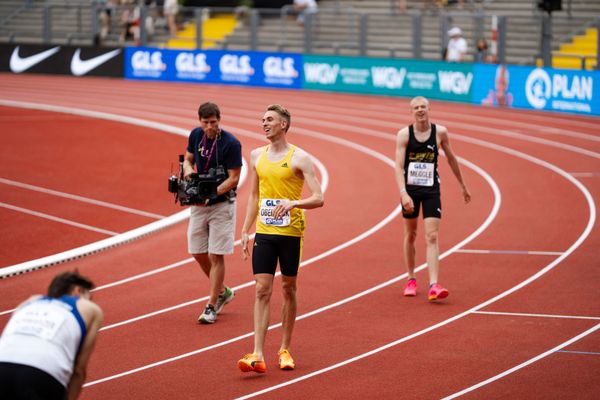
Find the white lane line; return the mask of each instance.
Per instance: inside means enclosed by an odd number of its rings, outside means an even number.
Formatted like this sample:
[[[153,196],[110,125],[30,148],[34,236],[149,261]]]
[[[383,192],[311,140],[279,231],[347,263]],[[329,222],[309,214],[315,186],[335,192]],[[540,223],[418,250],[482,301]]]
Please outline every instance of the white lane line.
[[[590,213],[587,225],[575,242],[562,254],[549,264],[530,277],[502,293],[466,311],[439,323],[431,326],[420,331],[369,351],[330,366],[296,378],[238,398],[237,400],[247,399],[282,388],[344,366],[378,353],[451,323],[514,293],[545,274],[559,264],[579,247],[591,232],[596,220],[596,209],[594,200],[586,187],[568,173],[556,166],[546,161],[539,159],[517,150],[485,141],[458,134],[453,134],[453,138],[496,150],[516,157],[524,159],[548,169],[568,180],[581,191],[587,202]]]
[[[575,177],[582,178],[587,178],[600,177],[600,172],[571,172],[571,175]]]
[[[449,396],[443,398],[442,400],[448,400],[456,398],[473,391],[513,373],[534,363],[570,345],[600,329],[600,323],[593,327],[547,351],[499,374],[492,377],[484,381],[478,383],[459,392],[457,392]]]
[[[498,186],[486,172],[471,162],[461,159],[461,163],[475,171],[485,179],[491,187],[494,194],[494,204],[490,213],[484,223],[466,238],[447,251],[440,255],[440,260],[445,258],[461,247],[474,239],[487,229],[498,213],[501,202],[501,196]],[[173,357],[110,376],[86,383],[85,387],[108,381],[172,362],[211,350],[252,336],[253,331],[240,336],[177,356]],[[407,277],[407,273],[404,274],[349,297],[299,316],[296,320],[301,320],[337,307],[365,296],[397,282]],[[368,231],[337,247],[302,263],[302,267],[343,249],[371,235],[394,219],[401,211],[401,204],[393,212]],[[165,312],[199,302],[200,299],[159,311]],[[395,166],[394,161],[380,154],[379,158],[391,167]],[[255,282],[248,282],[233,289],[235,290],[253,285]],[[419,272],[425,268],[427,264],[422,264],[414,270]],[[280,327],[281,323],[268,326],[269,330]],[[342,138],[331,138],[332,141],[347,142]],[[354,143],[349,142],[354,146],[360,146]],[[112,325],[101,329],[112,328]],[[151,314],[156,316],[157,312]],[[128,321],[123,321],[120,325]]]
[[[150,276],[173,269],[194,261],[194,259],[190,257],[190,258],[179,261],[156,269],[143,273],[136,275],[117,281],[93,288],[92,292],[95,292],[130,282]],[[12,313],[16,309],[8,309],[10,310],[1,311],[0,316]],[[240,242],[238,241],[236,244]]]
[[[600,355],[600,352],[593,352],[583,351],[565,350],[558,350],[555,352],[560,353],[576,354],[583,355]]]
[[[0,203],[0,207],[6,208],[15,211],[46,219],[87,230],[88,230],[107,235],[112,236],[118,235],[120,233],[99,228],[84,224],[78,223],[73,221],[43,213],[20,207],[1,202]]]
[[[534,317],[545,318],[568,319],[596,320],[600,320],[600,317],[580,316],[563,315],[547,314],[524,313],[504,312],[482,311],[474,311],[473,314],[495,315],[504,316]]]
[[[540,251],[516,250],[498,250],[464,249],[460,249],[456,251],[459,253],[478,254],[506,254],[529,255],[548,255],[555,256],[562,255],[564,252]]]
[[[165,217],[165,216],[153,213],[143,211],[107,202],[93,199],[81,196],[58,191],[51,189],[41,187],[11,180],[0,177],[0,183],[38,192],[82,202],[108,208],[155,219],[160,219]]]

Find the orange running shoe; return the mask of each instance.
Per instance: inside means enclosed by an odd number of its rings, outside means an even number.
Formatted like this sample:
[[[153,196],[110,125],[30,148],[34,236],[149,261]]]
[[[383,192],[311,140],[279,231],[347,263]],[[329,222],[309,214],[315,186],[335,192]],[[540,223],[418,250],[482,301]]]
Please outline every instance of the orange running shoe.
[[[429,301],[433,301],[446,298],[449,294],[448,290],[444,288],[440,285],[440,284],[436,283],[431,286],[429,290],[428,297]]]
[[[240,359],[237,363],[238,368],[243,372],[249,372],[266,373],[266,364],[264,360],[260,360],[257,354],[250,353],[245,355],[242,359]]]
[[[283,349],[278,352],[279,361],[278,362],[279,366],[281,370],[292,370],[295,368],[295,364],[293,359],[291,355],[287,349]]]

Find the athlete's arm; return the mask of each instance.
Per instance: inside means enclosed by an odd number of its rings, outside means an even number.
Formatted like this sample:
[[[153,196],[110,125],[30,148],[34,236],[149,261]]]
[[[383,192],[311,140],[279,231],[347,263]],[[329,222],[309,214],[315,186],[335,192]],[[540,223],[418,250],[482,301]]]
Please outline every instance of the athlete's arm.
[[[256,163],[262,151],[262,147],[254,150],[251,153],[251,161],[248,169],[251,183],[251,191],[247,201],[246,214],[242,230],[241,245],[242,243],[242,257],[244,260],[248,258],[249,254],[248,246],[249,238],[249,232],[256,219],[258,211],[259,191],[259,185],[258,176],[256,170]]]
[[[447,128],[441,125],[437,125],[437,132],[438,138],[440,142],[439,146],[444,150],[448,163],[452,171],[460,185],[463,197],[465,203],[469,203],[471,199],[471,195],[464,181],[459,163],[457,158],[453,151],[452,147],[450,144]]]
[[[406,190],[405,173],[404,167],[406,154],[409,138],[409,131],[407,126],[397,133],[396,144],[395,167],[395,172],[396,180],[400,193],[401,202],[402,206],[407,213],[412,213],[414,210],[414,204],[412,199]]]
[[[87,366],[96,341],[97,335],[103,321],[103,314],[101,308],[91,301],[84,299],[79,299],[77,303],[77,307],[86,322],[87,334],[76,359],[72,376],[68,386],[68,399],[73,400],[77,399],[80,393],[87,374]]]

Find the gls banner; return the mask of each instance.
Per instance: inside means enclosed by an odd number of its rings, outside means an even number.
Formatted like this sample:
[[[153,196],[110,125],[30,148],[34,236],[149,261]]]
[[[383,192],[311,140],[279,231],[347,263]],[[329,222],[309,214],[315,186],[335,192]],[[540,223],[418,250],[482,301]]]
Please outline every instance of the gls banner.
[[[591,115],[600,115],[600,100],[593,97],[600,97],[600,73],[596,71],[580,71],[514,66],[503,66],[477,65],[476,70],[477,83],[473,95],[473,102],[487,105],[497,105],[542,110],[572,112]]]
[[[304,88],[310,89],[391,95],[396,96],[411,96],[422,95],[434,99],[443,99],[459,101],[470,101],[474,75],[472,65],[425,61],[352,57],[332,56],[304,56]]]
[[[16,73],[31,73],[54,74],[81,76],[98,76],[123,77],[123,55],[122,49],[118,48],[63,46],[29,45],[0,44],[0,71]]]
[[[302,64],[302,56],[297,54],[207,50],[175,50],[148,48],[127,48],[125,54],[125,78],[135,79],[229,84],[239,84],[253,86],[263,86],[289,88],[301,88],[301,77],[300,68]]]

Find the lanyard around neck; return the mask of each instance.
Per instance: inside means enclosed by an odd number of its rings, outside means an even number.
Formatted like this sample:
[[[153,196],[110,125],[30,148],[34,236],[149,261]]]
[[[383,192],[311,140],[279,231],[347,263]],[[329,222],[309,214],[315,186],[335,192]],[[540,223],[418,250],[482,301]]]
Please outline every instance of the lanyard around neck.
[[[206,161],[204,165],[204,171],[202,172],[207,172],[209,164],[218,139],[218,137],[215,137],[209,153],[206,159]],[[203,136],[202,153],[206,152],[206,134],[204,134]]]

